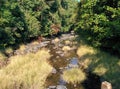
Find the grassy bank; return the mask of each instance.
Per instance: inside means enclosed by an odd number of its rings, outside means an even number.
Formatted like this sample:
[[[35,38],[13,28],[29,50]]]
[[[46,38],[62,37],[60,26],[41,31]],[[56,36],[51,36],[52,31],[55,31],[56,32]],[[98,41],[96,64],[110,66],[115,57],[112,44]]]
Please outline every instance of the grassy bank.
[[[120,59],[107,53],[97,50],[96,49],[91,47],[84,44],[84,45],[81,44],[77,51],[77,53],[80,58],[80,60],[84,62],[84,64],[85,68],[89,68],[90,70],[98,75],[102,76],[104,79],[105,80],[111,83],[112,83],[113,89],[120,89],[119,82],[120,84],[120,76],[119,78],[120,72],[119,70],[120,66]]]
[[[0,70],[0,89],[44,89],[44,85],[46,78],[50,72],[51,72],[52,68],[47,61],[50,57],[49,51],[44,49],[39,51],[35,54],[31,53],[25,55],[21,55],[10,57],[10,63],[6,66],[1,69]]]

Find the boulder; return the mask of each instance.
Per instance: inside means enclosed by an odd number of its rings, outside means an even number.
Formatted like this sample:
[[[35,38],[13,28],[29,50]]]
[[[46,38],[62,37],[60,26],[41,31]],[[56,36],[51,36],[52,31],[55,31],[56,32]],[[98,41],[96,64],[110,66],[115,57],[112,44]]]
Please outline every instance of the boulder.
[[[107,82],[108,81],[104,81],[103,83],[102,81],[101,88],[102,89],[112,89],[112,87],[111,83]]]
[[[53,39],[51,43],[53,43],[54,44],[59,42],[61,40],[58,38],[54,38],[56,39]]]
[[[70,45],[72,43],[68,40],[66,40],[65,43],[65,45]]]
[[[69,46],[65,46],[61,49],[64,51],[70,51],[71,49],[71,47]]]
[[[66,86],[62,85],[57,85],[56,89],[67,89]]]
[[[53,68],[51,73],[56,74],[57,72],[58,71],[54,68]]]
[[[58,55],[62,56],[60,57],[62,57],[66,54],[62,53]]]
[[[49,88],[47,89],[56,89],[56,86],[49,86]]]
[[[56,51],[57,55],[58,54],[64,53],[63,52],[59,50],[60,51]]]

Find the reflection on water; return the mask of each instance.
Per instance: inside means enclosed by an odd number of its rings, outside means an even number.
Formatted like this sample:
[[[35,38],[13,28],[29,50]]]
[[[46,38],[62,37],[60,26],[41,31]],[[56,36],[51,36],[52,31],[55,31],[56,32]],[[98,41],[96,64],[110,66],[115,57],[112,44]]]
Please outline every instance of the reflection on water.
[[[63,78],[61,73],[59,81],[59,85],[65,85],[66,83],[66,82]]]
[[[78,58],[73,57],[70,61],[70,63],[68,65],[69,68],[79,67],[79,63]]]

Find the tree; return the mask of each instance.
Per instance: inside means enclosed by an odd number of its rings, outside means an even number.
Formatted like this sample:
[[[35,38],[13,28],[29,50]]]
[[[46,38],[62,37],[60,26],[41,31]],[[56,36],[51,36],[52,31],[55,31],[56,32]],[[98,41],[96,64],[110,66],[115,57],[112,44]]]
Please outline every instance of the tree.
[[[22,42],[25,42],[34,38],[38,38],[36,37],[40,35],[43,36],[53,35],[51,26],[54,25],[59,27],[59,31],[64,32],[69,31],[70,26],[71,28],[71,23],[70,19],[72,16],[74,6],[72,5],[74,1],[76,3],[74,0],[16,0],[10,0],[12,1],[6,0],[1,0],[0,3],[0,39],[0,44],[3,46],[15,45],[16,43],[18,44]],[[4,35],[5,33],[5,37]]]
[[[108,1],[110,0],[104,0],[100,1],[96,0],[88,0],[90,1],[86,0],[87,1],[82,0],[78,5],[79,9],[78,7],[78,13],[77,11],[78,15],[76,17],[76,23],[77,21],[76,26],[77,26],[76,29],[82,29],[79,31],[85,32],[83,33],[87,33],[86,41],[87,39],[93,46],[97,47],[108,48],[116,51],[120,53],[120,45],[118,41],[120,37],[120,28],[119,30],[120,26],[120,9],[119,5],[120,1],[116,0]]]

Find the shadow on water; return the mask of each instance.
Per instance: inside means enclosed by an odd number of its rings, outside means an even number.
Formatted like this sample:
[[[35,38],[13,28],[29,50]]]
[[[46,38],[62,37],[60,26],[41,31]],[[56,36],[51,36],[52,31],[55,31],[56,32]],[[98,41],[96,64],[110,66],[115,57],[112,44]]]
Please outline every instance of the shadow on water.
[[[83,85],[85,89],[101,89],[101,84],[100,77],[97,75],[90,72],[87,73],[87,79],[81,84]]]

